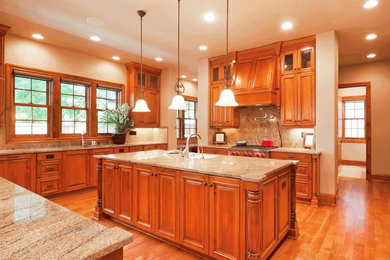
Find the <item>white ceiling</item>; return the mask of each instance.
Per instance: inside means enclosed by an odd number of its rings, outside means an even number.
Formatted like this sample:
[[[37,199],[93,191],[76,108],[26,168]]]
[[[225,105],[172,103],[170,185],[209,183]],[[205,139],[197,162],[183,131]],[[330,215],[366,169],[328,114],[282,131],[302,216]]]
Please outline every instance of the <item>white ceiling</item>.
[[[10,33],[29,38],[32,33],[39,32],[45,36],[44,42],[110,59],[114,55],[120,56],[123,63],[138,59],[139,47],[139,18],[136,12],[139,8],[147,10],[147,14],[144,18],[144,54],[148,64],[161,68],[175,66],[177,57],[177,0],[67,0],[0,0],[0,23],[12,26]],[[331,30],[337,30],[340,46],[340,63],[344,65],[367,62],[366,55],[370,52],[377,52],[377,60],[390,58],[390,0],[381,0],[376,8],[367,10],[362,7],[364,0],[230,0],[230,50],[241,50],[283,40],[289,40]],[[196,77],[198,59],[220,55],[224,53],[225,16],[226,0],[182,0],[182,72],[190,77]],[[206,23],[202,18],[205,11],[213,11],[216,16],[216,22]],[[290,31],[281,31],[280,24],[287,20],[294,22],[294,28]],[[95,26],[86,22],[87,17],[97,18],[105,22],[103,26]],[[365,35],[372,32],[377,33],[379,38],[371,42],[365,41]],[[97,35],[103,39],[100,43],[93,43],[88,38],[92,35]],[[200,44],[205,44],[210,48],[204,52],[197,49]],[[158,63],[153,60],[157,56],[164,57],[164,62]]]

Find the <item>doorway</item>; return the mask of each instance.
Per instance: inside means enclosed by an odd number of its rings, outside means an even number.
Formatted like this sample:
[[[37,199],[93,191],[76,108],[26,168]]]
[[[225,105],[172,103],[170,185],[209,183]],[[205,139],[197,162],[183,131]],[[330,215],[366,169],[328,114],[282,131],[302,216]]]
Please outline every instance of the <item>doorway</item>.
[[[369,180],[371,176],[371,86],[370,82],[359,82],[357,83],[340,84],[338,94],[338,164],[339,168],[338,175],[340,176],[356,178],[365,178]]]

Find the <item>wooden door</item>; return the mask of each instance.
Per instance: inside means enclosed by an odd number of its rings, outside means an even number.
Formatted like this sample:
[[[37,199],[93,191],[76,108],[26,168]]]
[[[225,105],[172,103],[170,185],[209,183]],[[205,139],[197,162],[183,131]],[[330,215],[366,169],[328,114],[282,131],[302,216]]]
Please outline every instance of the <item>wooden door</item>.
[[[210,181],[211,187],[209,187],[210,205],[210,255],[217,258],[239,259],[240,255],[240,244],[246,244],[240,238],[240,194],[241,192],[239,180],[235,180],[217,177],[210,177]]]
[[[113,149],[109,148],[107,149],[100,149],[94,150],[90,152],[89,161],[90,161],[89,174],[89,185],[87,186],[97,186],[97,169],[99,161],[99,160],[93,157],[96,155],[100,155],[109,154],[113,153]]]
[[[18,155],[0,156],[0,177],[2,177],[33,192],[37,191],[36,190],[36,154],[28,154],[24,155]]]
[[[115,162],[105,161],[104,160],[102,167],[102,206],[104,213],[108,214],[113,216],[116,213],[115,208],[115,203],[117,200],[117,194],[118,194],[116,190],[118,179],[116,169],[117,165]]]
[[[156,234],[169,240],[178,241],[179,228],[178,207],[178,200],[179,198],[177,180],[178,179],[175,171],[166,169],[156,169],[156,198],[155,196],[156,202],[155,208],[156,210],[153,215],[155,216],[155,234]]]
[[[119,163],[117,166],[117,175],[118,181],[116,184],[114,192],[118,193],[118,198],[115,203],[115,207],[116,211],[115,213],[123,222],[131,223],[132,219],[133,206],[133,173],[131,164],[123,163]],[[113,194],[110,195],[113,196]]]
[[[158,127],[159,125],[159,119],[160,111],[159,113],[160,102],[159,97],[160,99],[159,93],[156,91],[145,91],[145,97],[144,97],[151,112],[146,112],[145,115],[145,125],[151,127]]]
[[[297,74],[298,88],[297,87],[298,107],[298,115],[297,120],[299,125],[303,127],[310,127],[315,125],[315,78],[313,72],[308,72],[302,73]]]
[[[295,74],[290,74],[282,76],[281,89],[281,124],[284,126],[296,126],[297,109],[297,96],[296,92],[297,86],[297,80]]]
[[[297,55],[297,59],[298,65],[297,63],[298,71],[301,72],[309,72],[314,70],[315,66],[314,47],[307,47],[297,50],[296,55]]]
[[[247,60],[243,61],[238,61],[235,68],[236,70],[236,75],[234,84],[233,88],[235,93],[238,92],[244,92],[251,88],[252,84],[251,75],[253,68],[254,61],[252,60]]]
[[[179,204],[180,212],[180,233],[179,242],[183,245],[194,250],[207,254],[208,254],[208,229],[209,209],[208,211],[209,204],[208,177],[202,175],[194,174],[180,173],[180,194],[179,196],[180,200]]]
[[[284,175],[279,175],[278,180],[278,235],[279,239],[280,239],[285,236],[289,229],[290,223],[290,205],[291,199],[290,192],[291,188],[290,179],[290,171],[287,171]]]
[[[269,91],[273,90],[272,89],[272,80],[273,82],[272,73],[273,69],[275,65],[275,58],[273,56],[267,57],[266,57],[259,59],[256,60],[254,64],[255,67],[254,72],[254,76],[253,81],[252,88],[256,90]]]
[[[223,107],[216,106],[216,104],[218,100],[222,89],[222,85],[211,85],[210,102],[211,100],[210,109],[210,122],[211,126],[213,126],[217,127],[221,125],[223,120]]]
[[[263,197],[262,195],[263,202],[262,231],[262,257],[269,255],[278,241],[277,226],[277,179],[276,177],[264,183],[263,190]]]
[[[296,55],[297,55],[297,52],[294,50],[290,50],[292,51],[288,51],[282,52],[281,57],[281,71],[282,75],[291,74],[297,72],[298,63]]]
[[[88,151],[70,151],[64,152],[63,165],[63,181],[64,191],[71,191],[81,189],[88,187],[89,165],[89,156]]]
[[[152,167],[142,166],[136,165],[138,166],[134,166],[134,196],[133,194],[134,202],[134,224],[145,231],[152,232],[153,212],[154,196],[155,192],[154,187],[154,182],[155,174]]]

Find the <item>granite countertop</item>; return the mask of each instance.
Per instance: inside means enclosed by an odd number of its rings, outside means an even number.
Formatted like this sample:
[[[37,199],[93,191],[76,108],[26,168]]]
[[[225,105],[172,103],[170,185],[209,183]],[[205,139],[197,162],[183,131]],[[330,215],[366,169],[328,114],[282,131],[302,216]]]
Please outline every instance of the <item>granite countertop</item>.
[[[133,241],[133,234],[116,227],[112,228],[108,228],[104,226],[77,214],[19,186],[0,177],[0,259],[95,259],[104,256],[121,248]]]
[[[321,152],[316,150],[307,149],[301,148],[296,148],[280,147],[281,148],[276,148],[269,151],[274,152],[280,152],[293,153],[310,154],[321,154]]]
[[[299,161],[287,160],[265,159],[219,155],[209,154],[205,154],[205,159],[199,159],[200,154],[190,153],[191,158],[184,158],[179,154],[168,154],[167,151],[158,150],[140,152],[105,155],[97,155],[96,158],[110,159],[116,161],[133,163],[151,166],[198,173],[209,175],[221,176],[255,182],[261,181],[268,176],[268,175],[291,165],[296,165]]]
[[[68,146],[58,147],[36,148],[14,149],[10,149],[0,150],[0,155],[26,154],[36,153],[55,152],[69,151],[76,150],[89,150],[96,149],[111,148],[124,147],[135,146],[159,144],[167,144],[167,142],[132,142],[132,143],[120,145],[111,144],[99,145],[91,146],[93,145],[81,146]]]

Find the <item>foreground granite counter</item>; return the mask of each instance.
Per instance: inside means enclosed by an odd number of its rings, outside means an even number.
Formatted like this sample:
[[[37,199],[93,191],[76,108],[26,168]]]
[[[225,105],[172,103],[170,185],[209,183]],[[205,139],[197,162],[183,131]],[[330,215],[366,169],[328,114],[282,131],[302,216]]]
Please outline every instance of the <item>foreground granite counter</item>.
[[[133,238],[132,234],[119,228],[108,228],[93,221],[79,215],[63,207],[0,177],[0,259],[96,259],[107,255],[121,249],[124,246],[132,242]]]
[[[278,160],[272,159],[246,158],[232,156],[209,154],[204,154],[205,159],[200,159],[201,154],[190,153],[190,158],[183,157],[179,154],[170,154],[166,151],[162,150],[153,150],[151,151],[147,151],[131,153],[104,155],[97,155],[96,158],[107,159],[115,161],[126,162],[145,165],[156,167],[160,167],[177,170],[194,172],[203,174],[220,176],[256,182],[263,180],[267,175],[289,166],[297,164],[299,162],[292,160]]]
[[[310,154],[321,154],[321,152],[316,150],[300,148],[295,148],[283,147],[279,147],[281,148],[276,148],[269,151],[273,152],[277,152],[290,153]]]

